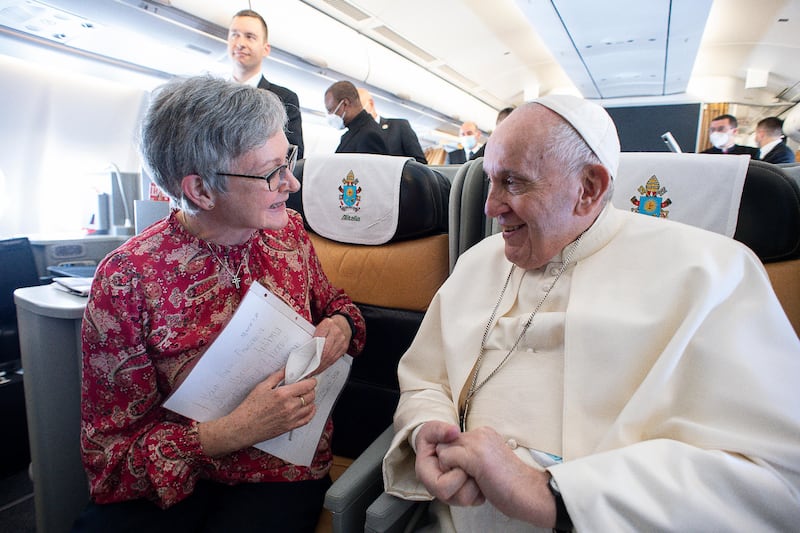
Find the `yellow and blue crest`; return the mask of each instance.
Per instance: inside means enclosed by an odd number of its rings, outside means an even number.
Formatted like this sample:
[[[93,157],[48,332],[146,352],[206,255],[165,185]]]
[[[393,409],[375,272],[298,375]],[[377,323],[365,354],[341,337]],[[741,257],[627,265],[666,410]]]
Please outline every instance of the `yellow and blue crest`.
[[[359,181],[354,175],[353,171],[351,169],[342,181],[342,185],[338,186],[340,206],[341,211],[351,211],[356,212],[360,209],[361,195],[362,189],[359,185]]]
[[[631,197],[630,201],[634,206],[631,211],[651,216],[663,218],[667,218],[669,213],[665,208],[671,205],[672,201],[668,198],[662,198],[668,190],[660,184],[656,175],[652,175],[647,181],[645,186],[639,186],[638,191],[641,195]]]

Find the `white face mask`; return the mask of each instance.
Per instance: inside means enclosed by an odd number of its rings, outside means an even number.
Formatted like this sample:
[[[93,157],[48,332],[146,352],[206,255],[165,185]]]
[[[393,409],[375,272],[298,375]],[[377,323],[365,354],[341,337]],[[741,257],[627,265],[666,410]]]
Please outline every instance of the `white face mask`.
[[[476,139],[474,135],[468,135],[466,136],[461,136],[460,141],[463,147],[467,150],[472,150],[476,145]]]
[[[725,132],[713,132],[709,134],[709,139],[713,146],[719,149],[721,149],[727,145],[730,139],[730,134]]]
[[[337,105],[333,112],[333,113],[327,115],[327,121],[329,125],[335,129],[340,130],[345,128],[343,117],[336,114],[336,110],[337,111],[341,105],[343,101],[340,101]]]

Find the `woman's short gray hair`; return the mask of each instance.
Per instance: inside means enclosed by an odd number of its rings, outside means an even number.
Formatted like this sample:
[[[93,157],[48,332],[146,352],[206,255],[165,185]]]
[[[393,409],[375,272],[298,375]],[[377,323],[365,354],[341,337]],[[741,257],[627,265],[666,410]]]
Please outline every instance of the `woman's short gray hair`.
[[[244,154],[262,145],[270,138],[283,130],[288,122],[285,108],[277,97],[271,92],[209,76],[173,80],[156,89],[142,124],[140,146],[143,159],[156,184],[184,209],[193,213],[199,208],[183,195],[181,184],[183,177],[194,174],[200,175],[207,189],[224,193],[227,189],[227,177],[216,174],[231,170],[236,160]]]

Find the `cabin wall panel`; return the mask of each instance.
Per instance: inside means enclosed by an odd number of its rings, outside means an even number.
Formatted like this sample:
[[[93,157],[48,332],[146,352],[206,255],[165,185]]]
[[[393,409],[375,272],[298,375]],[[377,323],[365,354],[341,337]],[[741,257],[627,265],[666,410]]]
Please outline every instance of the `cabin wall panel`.
[[[669,151],[661,137],[663,133],[670,131],[684,152],[694,152],[697,144],[698,133],[701,111],[701,103],[686,104],[637,106],[625,107],[610,107],[606,108],[614,121],[618,130],[622,152],[660,152]]]
[[[138,124],[147,101],[147,94],[145,90],[53,68],[48,68],[0,55],[0,117],[0,138],[5,139],[0,145],[0,234],[5,235],[75,232],[88,225],[90,216],[96,209],[97,196],[99,184],[108,184],[109,166],[112,162],[124,171],[139,172],[140,163],[136,143]]]

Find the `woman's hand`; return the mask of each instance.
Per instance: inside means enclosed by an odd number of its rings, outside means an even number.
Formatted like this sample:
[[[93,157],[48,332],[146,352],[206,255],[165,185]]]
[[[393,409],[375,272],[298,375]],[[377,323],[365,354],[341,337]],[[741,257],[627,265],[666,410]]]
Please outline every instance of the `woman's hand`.
[[[285,370],[281,369],[258,384],[238,406],[229,414],[221,418],[198,425],[199,436],[204,452],[210,456],[218,456],[242,449],[285,433],[309,423],[316,412],[315,401],[316,378],[308,378],[289,385],[279,385],[285,377]]]
[[[325,370],[338,360],[341,356],[345,354],[350,344],[352,333],[349,323],[345,317],[339,314],[335,314],[322,320],[317,326],[312,336],[325,338],[320,366],[315,370],[314,374],[318,374]]]

